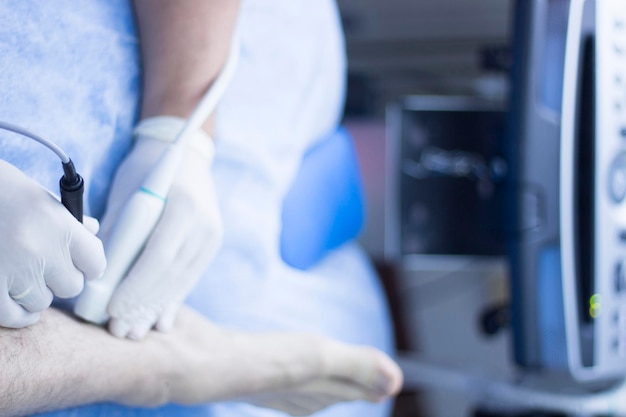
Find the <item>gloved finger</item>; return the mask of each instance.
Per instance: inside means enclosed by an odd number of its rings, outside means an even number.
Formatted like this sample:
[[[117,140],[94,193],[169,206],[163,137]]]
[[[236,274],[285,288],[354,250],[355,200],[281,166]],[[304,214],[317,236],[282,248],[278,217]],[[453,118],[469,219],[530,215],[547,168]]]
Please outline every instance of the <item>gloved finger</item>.
[[[38,313],[32,313],[27,311],[15,302],[6,291],[0,291],[0,326],[11,328],[22,328],[33,324],[39,320],[40,314]]]
[[[98,232],[100,227],[100,225],[97,219],[89,216],[83,216],[83,224],[86,229],[95,236]]]
[[[100,277],[103,273],[106,267],[106,259],[102,241],[92,234],[78,222],[74,222],[71,240],[69,244],[69,252],[73,263],[76,268],[82,272],[85,280],[92,280]]]
[[[49,288],[45,284],[43,277],[39,277],[36,279],[28,279],[14,280],[9,290],[10,297],[25,309],[30,312],[39,312],[44,310],[51,305],[53,299],[53,295]]]
[[[109,328],[114,335],[121,338],[128,337],[138,340],[143,338],[152,327],[156,325],[166,310],[170,297],[177,296],[178,292],[177,284],[162,285],[158,281],[162,279],[174,279],[181,274],[172,272],[171,268],[164,266],[161,271],[152,271],[148,273],[153,275],[145,275],[146,268],[136,264],[128,275],[116,290],[108,305],[108,312],[111,318]],[[173,321],[176,311],[167,313],[164,325],[169,321]],[[150,308],[145,307],[150,304]]]
[[[333,341],[326,341],[326,347],[328,352],[326,364],[329,375],[342,379],[349,379],[360,385],[369,389],[374,394],[390,395],[398,391],[402,382],[402,372],[398,366],[385,354],[371,347],[356,347]]]
[[[152,314],[149,313],[144,317],[139,318],[135,317],[131,321],[125,317],[121,318],[111,318],[108,326],[110,333],[119,338],[129,338],[135,340],[142,340],[152,328],[153,324],[156,320],[156,313]]]
[[[84,286],[84,280],[82,272],[77,269],[71,262],[67,261],[68,262],[57,262],[47,265],[44,274],[44,279],[46,283],[55,295],[61,298],[69,298],[74,297],[81,293]]]
[[[143,320],[137,321],[139,322],[134,323],[132,327],[128,333],[128,338],[135,340],[141,340],[145,338],[145,337],[152,328],[154,323],[156,320],[156,316],[152,317],[147,317]]]
[[[126,338],[132,326],[124,319],[112,318],[109,321],[108,326],[109,332],[116,337],[121,338]]]
[[[180,307],[181,303],[175,302],[171,302],[166,307],[163,313],[157,322],[155,327],[157,331],[164,332],[169,332],[173,328],[178,311]]]
[[[180,249],[175,261],[168,269],[167,274],[173,276],[178,276],[183,273],[188,277],[200,277],[215,254],[218,244],[208,243],[204,242],[202,234],[198,234],[189,238],[184,244],[183,248]],[[178,311],[182,305],[184,300],[184,296],[190,293],[194,286],[196,285],[197,279],[179,279],[176,283],[176,292],[164,307],[154,326],[157,331],[165,333],[170,331],[173,328]]]
[[[134,302],[131,307],[121,310],[123,314],[110,314],[109,327],[110,332],[115,336],[121,338],[129,338],[133,340],[141,340],[146,336],[158,319],[159,310],[158,305],[154,305],[146,306],[138,302]],[[110,304],[109,306],[109,314],[110,312]]]

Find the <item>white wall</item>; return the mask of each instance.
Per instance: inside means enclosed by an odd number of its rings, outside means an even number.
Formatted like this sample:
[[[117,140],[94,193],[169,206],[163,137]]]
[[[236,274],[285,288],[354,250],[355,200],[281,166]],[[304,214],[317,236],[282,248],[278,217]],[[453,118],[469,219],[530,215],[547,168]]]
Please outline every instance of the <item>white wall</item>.
[[[511,0],[338,0],[344,21],[350,69],[375,77],[382,102],[404,95],[415,93],[462,94],[503,94],[504,76],[481,72],[479,66],[479,50],[485,46],[506,44],[509,40]]]

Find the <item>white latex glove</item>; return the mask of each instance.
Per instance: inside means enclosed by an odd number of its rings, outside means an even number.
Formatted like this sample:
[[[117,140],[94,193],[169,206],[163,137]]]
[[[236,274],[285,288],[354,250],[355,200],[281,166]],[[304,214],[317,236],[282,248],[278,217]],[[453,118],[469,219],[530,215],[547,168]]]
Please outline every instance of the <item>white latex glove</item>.
[[[108,307],[110,318],[109,329],[114,336],[141,339],[155,326],[157,330],[166,331],[172,327],[178,309],[215,255],[222,241],[222,225],[215,194],[211,171],[214,148],[211,138],[202,131],[197,131],[187,145],[180,169],[172,183],[164,210],[144,249],[113,295]],[[143,120],[135,130],[136,143],[117,171],[114,179],[101,229],[101,236],[105,244],[125,203],[139,189],[164,150],[182,128],[186,121],[177,117],[164,116]]]
[[[0,326],[15,328],[25,327],[36,322],[40,312],[50,306],[54,295],[63,298],[74,297],[82,291],[85,279],[95,279],[103,273],[106,263],[102,242],[95,236],[98,226],[95,219],[85,217],[85,224],[91,231],[78,222],[57,199],[46,190],[9,163],[0,160],[0,237],[0,321]]]

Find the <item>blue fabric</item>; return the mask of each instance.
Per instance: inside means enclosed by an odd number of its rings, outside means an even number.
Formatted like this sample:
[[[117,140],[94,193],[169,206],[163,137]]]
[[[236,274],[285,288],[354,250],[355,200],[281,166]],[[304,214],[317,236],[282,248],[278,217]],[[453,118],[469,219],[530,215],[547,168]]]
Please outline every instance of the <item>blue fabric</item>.
[[[103,214],[112,176],[120,160],[131,146],[131,131],[137,116],[137,103],[140,84],[139,52],[132,8],[128,0],[94,1],[81,1],[63,0],[42,4],[32,1],[13,0],[0,2],[0,119],[25,127],[58,143],[72,158],[85,181],[85,213],[98,217]],[[58,181],[62,173],[59,159],[43,146],[10,133],[0,131],[1,158],[15,165],[51,191],[58,193]]]
[[[238,403],[219,403],[211,406],[204,406],[186,407],[175,405],[170,405],[154,409],[122,407],[111,404],[100,404],[52,413],[38,414],[36,416],[63,417],[170,417],[174,416],[189,417],[287,417],[287,414]],[[378,415],[385,415],[389,413],[389,403],[374,406],[364,403],[354,403],[352,404],[339,404],[319,413],[315,413],[312,417],[374,417]]]
[[[362,228],[364,221],[363,193],[358,164],[351,138],[347,130],[342,128],[328,138],[319,143],[306,153],[292,186],[288,192],[283,203],[281,240],[280,244],[282,258],[287,264],[300,269],[307,269],[319,262],[328,252],[355,238]]]
[[[316,140],[334,130],[343,94],[340,28],[334,2],[326,0],[248,0],[242,5],[242,56],[233,85],[222,102],[217,117],[217,150],[213,170],[225,232],[224,245],[186,303],[217,324],[244,330],[276,330],[317,332],[350,343],[374,346],[389,353],[393,351],[390,321],[380,284],[361,251],[350,243],[333,250],[306,272],[294,268],[280,260],[280,239],[282,204],[305,152]],[[4,0],[0,7],[0,117],[52,138],[70,153],[86,183],[85,213],[100,217],[104,211],[113,173],[130,148],[132,128],[137,117],[141,86],[138,43],[131,4],[126,0],[59,0],[47,2],[32,0]],[[284,415],[244,404],[224,403],[190,407],[168,406],[155,409],[136,409],[102,403],[43,415],[51,416],[148,416],[275,417]],[[51,190],[56,192],[61,171],[58,159],[42,146],[0,131],[0,155]],[[356,403],[336,406],[319,414],[320,417],[383,417],[389,413],[389,404]],[[276,56],[283,58],[281,67],[276,69]],[[284,26],[289,36],[277,30]]]

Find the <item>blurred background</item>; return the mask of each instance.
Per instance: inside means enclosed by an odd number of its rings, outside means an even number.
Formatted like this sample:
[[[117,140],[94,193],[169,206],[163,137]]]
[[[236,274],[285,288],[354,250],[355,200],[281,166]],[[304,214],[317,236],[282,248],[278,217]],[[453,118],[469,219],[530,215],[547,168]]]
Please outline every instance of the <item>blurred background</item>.
[[[405,390],[398,399],[394,417],[416,416],[523,417],[549,416],[537,410],[563,410],[577,416],[626,415],[626,410],[616,409],[626,392],[626,333],[626,89],[626,0],[338,0],[346,37],[349,72],[344,124],[353,138],[362,174],[366,200],[366,225],[359,238],[377,268],[387,291],[401,362],[405,367]],[[491,385],[497,379],[515,385],[506,401],[502,384]],[[608,387],[624,387],[611,398]]]
[[[478,95],[500,100],[507,92],[507,78],[500,67],[508,64],[506,50],[510,41],[511,11],[511,2],[507,0],[337,0],[342,14],[349,58],[350,84],[347,111],[349,116],[382,117],[387,102],[409,94],[425,94]]]
[[[480,321],[484,312],[497,307],[507,299],[507,268],[499,249],[485,251],[484,256],[471,256],[463,253],[463,245],[451,246],[444,242],[437,247],[419,246],[413,251],[421,254],[393,263],[385,253],[385,236],[395,219],[389,219],[385,204],[391,172],[398,170],[387,165],[397,163],[389,156],[389,141],[400,142],[389,107],[406,104],[407,97],[418,97],[415,106],[455,106],[457,96],[478,100],[489,112],[499,108],[506,100],[509,89],[510,43],[512,20],[512,2],[503,0],[338,0],[346,36],[349,65],[348,94],[344,122],[354,139],[363,175],[367,202],[367,222],[360,239],[377,266],[387,289],[395,321],[398,347],[404,351],[415,351],[446,364],[458,364],[495,375],[511,375],[510,335],[504,330],[486,334]],[[408,389],[398,398],[394,417],[479,416],[482,411],[465,396],[450,392],[424,392]],[[410,214],[429,223],[429,211],[417,208]],[[435,103],[429,96],[451,97],[451,102]]]

